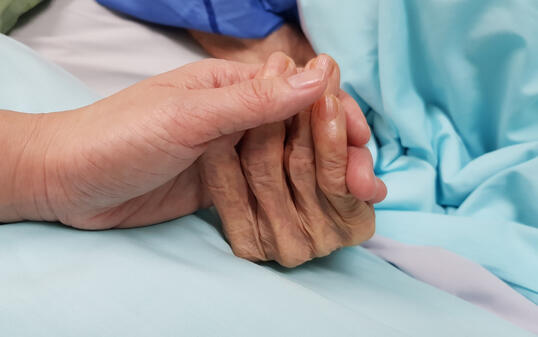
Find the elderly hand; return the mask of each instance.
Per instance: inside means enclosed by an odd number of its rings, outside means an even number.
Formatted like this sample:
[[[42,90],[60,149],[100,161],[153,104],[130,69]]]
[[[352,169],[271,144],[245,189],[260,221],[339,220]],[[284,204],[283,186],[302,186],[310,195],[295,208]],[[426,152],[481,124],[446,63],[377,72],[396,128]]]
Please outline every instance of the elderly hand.
[[[0,177],[7,177],[8,187],[0,192],[0,221],[9,222],[26,219],[56,221],[83,229],[123,228],[152,224],[187,214],[215,203],[224,222],[224,230],[236,254],[252,260],[276,260],[285,266],[295,266],[316,256],[323,256],[342,246],[356,244],[368,238],[374,230],[373,203],[382,200],[386,192],[383,183],[374,176],[369,151],[362,146],[369,139],[369,130],[357,104],[339,88],[339,70],[333,60],[324,54],[310,62],[304,71],[297,73],[293,61],[282,53],[275,53],[263,67],[208,59],[147,80],[90,106],[75,110],[41,115],[31,115],[3,112],[0,117],[9,119],[10,130],[17,134],[17,125],[30,132],[18,137],[11,137],[8,156],[19,153],[9,165],[0,165]],[[296,115],[286,127],[284,120]]]
[[[37,115],[29,115],[6,111],[0,114],[0,119],[7,118],[0,125],[12,125],[0,137],[0,143],[8,145],[7,159],[0,166],[0,185],[4,187],[0,192],[0,222],[11,222],[19,220],[38,220],[57,221],[82,229],[99,229],[148,225],[178,217],[210,205],[211,201],[200,181],[197,159],[210,148],[211,141],[230,134],[240,138],[242,131],[262,125],[284,120],[313,104],[322,94],[328,84],[320,70],[263,79],[254,77],[261,66],[212,59],[194,63],[144,81],[91,105],[77,110]]]
[[[371,237],[375,227],[374,211],[371,203],[381,201],[385,197],[386,189],[383,183],[374,176],[370,152],[363,146],[369,138],[369,130],[359,107],[349,96],[339,89],[339,70],[337,65],[328,55],[321,55],[307,64],[305,72],[316,68],[324,71],[328,80],[328,86],[325,93],[314,105],[303,110],[295,117],[287,130],[284,122],[271,123],[247,131],[236,151],[234,147],[237,137],[222,138],[213,142],[201,158],[202,176],[211,197],[223,221],[224,231],[236,255],[254,261],[276,260],[284,266],[293,267],[313,258],[327,255],[339,247],[357,244]],[[272,55],[258,74],[259,79],[293,75],[296,71],[293,61],[280,52]]]
[[[192,37],[211,55],[218,58],[249,63],[263,63],[273,52],[280,51],[291,57],[298,65],[303,66],[316,55],[309,42],[299,28],[289,23],[285,23],[280,27],[266,37],[258,39],[239,38],[204,32],[191,30],[189,31]]]

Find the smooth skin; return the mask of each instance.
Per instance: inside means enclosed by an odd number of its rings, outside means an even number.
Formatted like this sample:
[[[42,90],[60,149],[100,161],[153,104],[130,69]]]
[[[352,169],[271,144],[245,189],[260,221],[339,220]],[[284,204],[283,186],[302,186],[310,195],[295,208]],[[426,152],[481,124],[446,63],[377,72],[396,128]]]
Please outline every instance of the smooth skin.
[[[242,149],[257,144],[255,134],[272,131],[255,129],[263,125],[273,129],[275,122],[282,122],[302,111],[306,111],[323,96],[331,81],[323,70],[315,68],[296,73],[292,66],[278,76],[259,74],[271,64],[291,61],[279,52],[264,66],[210,59],[188,65],[144,81],[89,106],[74,110],[45,114],[27,114],[0,110],[0,146],[6,149],[0,170],[0,223],[27,220],[59,221],[67,225],[83,229],[127,228],[152,224],[172,219],[215,204],[224,219],[227,209],[218,206],[224,193],[244,193],[243,187],[235,185],[219,194],[202,174],[210,167],[219,172],[239,172],[224,160],[207,160],[206,156],[224,140],[233,140],[230,146],[241,140],[239,156],[241,162],[252,162],[252,151]],[[271,231],[260,239],[279,244],[264,249],[264,260],[274,259],[288,266],[296,265],[320,253],[311,254],[289,251],[289,247],[298,239],[293,231]],[[358,107],[348,96],[341,96],[337,103],[316,104],[318,111],[333,111],[345,122],[331,123],[333,134],[341,134],[338,130],[346,130],[345,119],[353,120],[352,127],[367,131],[367,125],[358,116]],[[370,165],[359,155],[349,155],[349,167],[356,167],[359,174],[347,174],[350,191],[366,194],[371,203],[382,197],[366,188],[374,177]],[[278,196],[287,187],[265,180],[264,175],[252,176],[246,172],[250,194],[265,202],[257,186],[264,186]],[[348,244],[357,243],[358,239],[346,236],[349,240],[328,245],[324,252]],[[260,154],[275,164],[275,147]],[[314,134],[314,142],[326,142],[330,148],[337,144],[332,137],[316,139]],[[233,236],[227,235],[233,248],[242,245]],[[347,150],[346,138],[339,138],[338,147]],[[369,135],[359,132],[353,137],[368,139]],[[328,220],[323,223],[315,224],[316,228],[331,225]],[[313,131],[324,128],[313,122],[311,126]],[[285,225],[278,218],[267,223]],[[341,180],[345,184],[345,157]],[[369,210],[369,219],[373,219],[373,208],[361,207]],[[257,131],[244,137],[244,131],[253,129]],[[325,212],[339,212],[330,208],[320,208]],[[325,219],[335,219],[329,214]]]

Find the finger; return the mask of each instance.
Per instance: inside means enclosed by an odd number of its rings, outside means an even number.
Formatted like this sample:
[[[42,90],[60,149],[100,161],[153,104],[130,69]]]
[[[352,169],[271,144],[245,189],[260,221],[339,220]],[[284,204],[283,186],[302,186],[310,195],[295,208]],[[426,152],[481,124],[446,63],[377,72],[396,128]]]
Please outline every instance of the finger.
[[[212,142],[202,157],[203,162],[203,179],[206,184],[210,195],[222,219],[224,232],[229,241],[233,251],[238,256],[252,260],[266,260],[275,259],[292,264],[286,256],[280,256],[274,239],[275,235],[274,231],[269,231],[269,217],[258,209],[258,203],[245,179],[239,159],[228,137],[222,137]],[[278,76],[294,71],[294,66],[290,59],[281,53],[277,53],[269,58],[264,67],[257,76],[261,78]],[[271,134],[273,142],[283,135],[277,130],[278,122],[260,128],[258,134],[262,133],[263,144],[270,146],[271,142],[266,143],[267,138],[263,133]],[[246,134],[241,144],[257,145],[249,140]],[[265,187],[269,190],[283,188],[270,183]],[[262,158],[271,159],[269,155],[261,154]],[[298,247],[294,243],[293,247]]]
[[[306,110],[294,117],[286,143],[285,160],[285,165],[290,186],[293,192],[294,202],[299,213],[303,219],[305,230],[311,239],[316,256],[324,256],[341,246],[341,239],[333,223],[327,221],[327,217],[320,205],[318,196],[314,150],[311,128],[311,110]],[[317,68],[323,70],[328,81],[328,85],[325,93],[336,91],[339,85],[339,71],[335,62],[326,55],[321,55],[307,63],[306,69],[313,69]]]
[[[368,201],[372,203],[377,203],[382,201],[386,197],[387,189],[385,185],[381,179],[374,176],[373,163],[370,151],[365,147],[348,147],[348,168],[346,178],[348,188],[353,195],[361,201]]]
[[[201,157],[202,179],[219,214],[223,223],[223,230],[230,244],[235,255],[244,258],[255,261],[268,259],[264,251],[258,224],[257,211],[257,203],[252,194],[244,177],[238,156],[234,147],[237,139],[231,135],[212,141],[205,152]],[[259,77],[273,77],[285,73],[292,65],[286,57],[280,54],[270,58],[258,74]]]
[[[314,142],[316,161],[316,174],[318,185],[325,198],[319,198],[323,208],[334,222],[339,230],[338,232],[344,245],[351,245],[359,243],[371,237],[375,229],[375,225],[373,208],[370,203],[359,200],[349,191],[346,182],[346,172],[353,170],[348,164],[348,151],[346,131],[346,114],[341,104],[335,96],[331,95],[317,104],[314,108],[312,116],[312,130]],[[354,147],[348,149],[354,154]],[[351,163],[359,163],[356,159]]]
[[[346,174],[348,153],[347,152],[346,116],[342,106],[334,95],[330,95],[323,98],[313,107],[311,124],[315,151],[316,165],[316,172],[317,182],[321,190],[327,195],[344,195],[348,193],[345,178]]]
[[[322,70],[327,81],[327,86],[324,92],[325,95],[337,95],[340,90],[340,72],[338,64],[329,55],[325,54],[321,54],[313,59],[309,61],[305,67],[305,70],[309,70],[316,69]]]
[[[366,121],[366,119],[360,107],[352,97],[343,90],[339,90],[338,96],[346,112],[346,114],[348,141],[349,145],[356,146],[362,146],[366,144],[370,138],[371,134],[370,129]]]
[[[376,177],[376,192],[375,196],[369,201],[373,204],[378,203],[382,201],[386,198],[387,194],[387,188],[383,181],[379,178]]]
[[[192,90],[172,103],[174,112],[172,115],[175,123],[179,126],[177,131],[181,142],[185,145],[193,148],[212,140],[227,135],[259,126],[285,120],[314,103],[324,90],[327,82],[323,77],[323,73],[318,70],[310,70],[286,78],[280,77],[275,77],[268,79],[256,79],[245,81],[235,85],[217,89]]]
[[[369,150],[365,147],[349,147],[349,161],[346,179],[349,190],[358,200],[366,201],[372,200],[376,196],[377,188],[376,178],[374,174],[372,158]]]
[[[289,193],[283,168],[283,146],[285,135],[284,124],[276,123],[265,127],[247,132],[242,140],[240,154],[242,168],[251,191],[254,195],[258,204],[257,212],[261,235],[263,239],[264,249],[269,259],[274,259],[286,266],[294,266],[312,258],[311,251],[304,245],[309,241],[302,231],[294,204]]]
[[[257,224],[256,203],[243,176],[238,156],[229,138],[212,143],[199,160],[202,183],[206,188],[214,205],[218,212],[223,224],[223,231],[230,244],[235,255],[252,261],[267,261]]]
[[[262,64],[250,64],[211,58],[189,64],[162,74],[151,79],[153,85],[169,87],[173,87],[181,89],[202,89],[219,88],[228,86],[253,79],[262,67]]]
[[[312,258],[312,249],[307,244],[308,240],[301,229],[297,213],[289,191],[283,167],[284,142],[286,135],[285,122],[277,122],[260,126],[246,132],[241,142],[240,153],[242,168],[250,188],[256,199],[258,206],[257,210],[259,226],[267,256],[286,266],[295,266]],[[286,62],[289,66],[283,73],[296,72],[295,66],[292,60],[281,53],[271,55],[268,64],[272,60],[285,58]],[[267,77],[274,76],[275,71],[267,68],[261,76]]]
[[[350,145],[361,146],[367,143],[370,137],[370,130],[363,113],[356,101],[348,94],[344,91],[340,89],[340,70],[338,64],[329,55],[321,54],[316,58],[311,60],[307,65],[305,69],[312,69],[316,68],[324,71],[328,80],[328,84],[324,93],[327,95],[333,94],[339,98],[347,114],[347,119],[348,141]]]
[[[311,111],[304,111],[295,117],[291,126],[286,144],[285,153],[285,165],[286,171],[296,207],[303,221],[303,226],[310,239],[312,246],[317,257],[325,256],[329,254],[334,250],[341,247],[341,238],[338,230],[330,220],[328,223],[326,215],[320,205],[319,200],[316,177],[314,147],[312,139],[311,126],[310,120]]]

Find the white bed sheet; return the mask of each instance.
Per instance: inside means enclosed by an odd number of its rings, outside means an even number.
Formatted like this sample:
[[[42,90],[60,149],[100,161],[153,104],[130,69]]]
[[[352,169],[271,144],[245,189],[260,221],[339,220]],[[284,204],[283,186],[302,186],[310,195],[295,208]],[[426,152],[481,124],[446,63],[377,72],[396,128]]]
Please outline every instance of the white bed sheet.
[[[113,12],[101,6],[93,0],[51,0],[43,3],[37,7],[35,11],[22,18],[17,26],[11,31],[10,36],[32,48],[45,58],[59,65],[81,80],[97,93],[104,96],[114,93],[145,78],[161,73],[204,58],[208,56],[190,37],[184,30],[144,24]]]

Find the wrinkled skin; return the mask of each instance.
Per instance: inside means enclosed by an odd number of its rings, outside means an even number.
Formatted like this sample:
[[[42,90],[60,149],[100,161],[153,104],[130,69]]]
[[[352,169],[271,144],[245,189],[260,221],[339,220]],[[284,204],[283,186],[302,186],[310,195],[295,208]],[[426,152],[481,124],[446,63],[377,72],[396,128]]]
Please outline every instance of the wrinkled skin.
[[[382,181],[374,176],[370,153],[364,146],[371,134],[362,113],[354,100],[339,88],[339,68],[329,56],[321,55],[315,60],[315,52],[301,30],[289,24],[285,24],[263,39],[242,39],[194,31],[189,32],[209,54],[219,58],[254,63],[259,62],[275,51],[282,51],[293,59],[300,66],[307,64],[306,69],[317,67],[326,71],[329,81],[325,96],[309,109],[299,113],[287,127],[281,122],[247,131],[236,152],[232,147],[237,139],[220,140],[202,158],[205,181],[212,199],[223,219],[224,231],[236,255],[255,261],[275,260],[291,268],[315,257],[324,256],[343,246],[357,244],[370,238],[375,229],[375,219],[372,204],[380,201],[386,196],[386,188]],[[263,69],[257,76],[269,77],[279,73],[292,73],[296,70],[293,64],[286,68],[286,61],[280,61],[281,67],[275,66],[271,69]],[[273,53],[272,61],[278,64]]]
[[[261,39],[253,39],[237,38],[198,31],[190,30],[191,35],[209,54],[217,58],[249,63],[263,63],[273,53],[279,51],[284,53],[292,58],[298,66],[303,66],[310,60],[316,56],[314,51],[306,38],[299,28],[291,24],[286,23],[270,34],[266,37]]]
[[[70,111],[15,117],[26,119],[30,132],[7,190],[11,190],[9,212],[0,215],[0,221],[37,220],[58,221],[77,228],[94,230],[143,226],[175,218],[212,205],[216,206],[224,222],[224,231],[236,255],[255,261],[275,260],[285,266],[296,266],[316,256],[323,256],[340,247],[359,243],[371,237],[375,225],[372,204],[383,199],[386,191],[382,182],[374,176],[370,154],[363,146],[371,135],[358,105],[339,88],[339,69],[330,57],[322,55],[310,62],[304,70],[297,70],[293,61],[283,53],[276,53],[262,66],[218,60],[201,61],[146,80],[89,106]]]
[[[0,221],[36,220],[57,221],[82,229],[126,228],[152,224],[182,216],[211,205],[211,199],[200,180],[198,158],[211,147],[211,141],[230,135],[241,135],[246,130],[264,124],[287,119],[316,101],[328,84],[321,71],[312,71],[301,77],[274,77],[270,79],[254,79],[261,66],[211,59],[187,65],[167,73],[150,78],[91,105],[74,110],[38,115],[15,114],[15,118],[27,120],[25,130],[30,130],[20,157],[12,162],[18,164],[17,169],[6,171],[14,173],[4,191],[13,191],[5,198],[11,203],[0,216]]]
[[[254,261],[277,260],[282,266],[295,267],[315,257],[324,256],[341,247],[358,244],[370,238],[375,231],[375,218],[372,204],[385,198],[386,190],[384,184],[374,176],[370,153],[364,146],[370,135],[362,113],[354,101],[339,88],[339,70],[337,65],[328,55],[322,55],[307,64],[306,70],[316,68],[323,70],[328,78],[328,86],[323,96],[312,106],[296,115],[288,126],[283,121],[261,126],[246,132],[236,150],[234,145],[238,138],[230,137],[216,141],[201,159],[203,181],[223,221],[224,231],[236,255]],[[257,76],[263,78],[292,74],[297,71],[292,60],[277,52],[269,60]],[[346,124],[349,119],[352,135],[348,138]]]

